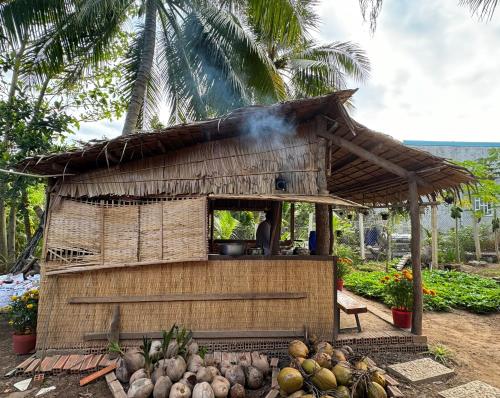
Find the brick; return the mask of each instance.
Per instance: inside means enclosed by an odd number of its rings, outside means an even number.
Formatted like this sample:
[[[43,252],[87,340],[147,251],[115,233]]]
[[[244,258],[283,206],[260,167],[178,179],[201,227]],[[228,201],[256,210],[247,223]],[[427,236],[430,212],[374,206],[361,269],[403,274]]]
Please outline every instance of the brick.
[[[57,356],[46,357],[43,359],[39,370],[44,373],[48,372],[52,372],[52,370],[54,366],[60,357],[60,356],[57,355]]]
[[[64,366],[69,358],[69,355],[64,355],[60,357],[54,365],[52,371],[55,374],[62,372]]]
[[[24,371],[35,359],[35,358],[36,357],[32,356],[23,361],[22,363],[17,366],[16,365],[16,369],[20,371]]]

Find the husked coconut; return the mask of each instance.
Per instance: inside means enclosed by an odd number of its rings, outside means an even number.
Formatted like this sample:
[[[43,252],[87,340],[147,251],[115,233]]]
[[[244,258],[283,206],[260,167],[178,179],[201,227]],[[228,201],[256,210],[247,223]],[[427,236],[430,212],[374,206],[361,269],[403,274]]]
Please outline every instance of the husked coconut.
[[[150,379],[146,378],[141,378],[136,380],[131,384],[127,393],[127,398],[148,398],[152,393],[154,388],[153,384]]]
[[[332,359],[337,361],[340,362],[346,361],[346,359],[345,355],[342,351],[338,349],[334,349],[332,357]]]
[[[199,347],[197,342],[193,340],[191,340],[187,346],[187,353],[190,355],[194,355],[198,354],[199,350]]]
[[[204,366],[204,362],[202,358],[199,355],[195,354],[196,355],[191,355],[188,360],[187,366],[189,371],[192,372],[197,373],[199,369],[203,366]]]
[[[162,342],[159,340],[153,340],[151,344],[151,347],[149,351],[149,355],[151,358],[156,360],[157,359],[161,358],[163,354],[162,351]]]
[[[232,364],[228,362],[222,362],[220,366],[220,371],[221,375],[225,376],[225,374],[227,370]]]
[[[237,361],[239,365],[243,367],[250,366],[252,361],[250,357],[249,359],[246,354],[240,353],[241,354],[237,354]]]
[[[260,353],[256,352],[252,352],[251,356],[252,360],[252,366],[253,366],[258,369],[265,375],[269,373],[270,367],[269,363],[266,356],[260,355]]]
[[[159,366],[155,368],[151,375],[151,379],[154,385],[155,384],[156,386],[156,382],[160,377],[165,376],[166,376],[166,368],[164,367]]]
[[[242,367],[238,365],[232,365],[226,370],[225,374],[225,378],[229,381],[231,385],[238,384],[245,385],[245,375]]]
[[[323,352],[331,356],[333,355],[333,348],[330,343],[326,342],[327,341],[322,341],[317,344],[315,348],[317,353]]]
[[[245,388],[240,384],[236,384],[231,387],[229,395],[230,395],[230,398],[245,398]]]
[[[215,397],[214,392],[212,388],[208,382],[203,382],[196,384],[196,385],[193,390],[192,394],[192,398],[213,398]]]
[[[138,370],[132,374],[129,380],[129,384],[133,384],[134,381],[140,379],[144,378],[148,378],[148,376],[146,373],[145,369],[140,369]]]
[[[186,363],[184,359],[180,356],[176,356],[176,357],[168,359],[166,362],[166,375],[170,378],[172,382],[176,382],[180,380],[183,376],[186,371]]]
[[[169,397],[170,398],[190,398],[191,394],[191,389],[186,385],[182,383],[174,383],[170,390]]]
[[[228,380],[221,376],[215,376],[211,384],[211,386],[214,392],[215,398],[226,398],[228,395],[230,387],[230,384]]]
[[[117,367],[115,373],[118,380],[123,383],[128,383],[130,378],[130,374],[128,370],[127,369],[125,362],[122,358],[120,358],[117,363]]]
[[[330,369],[332,365],[331,362],[331,356],[325,352],[317,352],[313,357],[314,360],[318,363],[320,367],[324,367]]]
[[[209,370],[212,375],[212,380],[215,376],[220,375],[220,374],[219,370],[214,366],[207,366],[207,370]]]
[[[196,379],[196,374],[192,372],[185,372],[182,379],[178,382],[180,382],[187,385],[192,391],[197,382]]]
[[[166,354],[167,358],[171,358],[177,355],[178,354],[179,346],[177,342],[178,341],[173,340],[172,342],[171,340],[167,348]]]
[[[262,386],[264,378],[263,373],[258,369],[254,366],[250,366],[246,368],[245,369],[244,374],[245,372],[246,383],[247,387],[254,390],[258,389]]]
[[[196,380],[198,383],[205,382],[211,383],[212,380],[214,376],[212,372],[206,367],[200,367],[197,373],[196,374]]]
[[[169,396],[170,390],[172,386],[172,383],[168,376],[160,376],[156,381],[156,383],[154,383],[153,398],[168,398]]]
[[[135,348],[128,350],[123,357],[124,361],[125,361],[125,365],[130,375],[131,374],[144,367],[144,362],[145,364],[144,358],[140,350],[136,348]]]

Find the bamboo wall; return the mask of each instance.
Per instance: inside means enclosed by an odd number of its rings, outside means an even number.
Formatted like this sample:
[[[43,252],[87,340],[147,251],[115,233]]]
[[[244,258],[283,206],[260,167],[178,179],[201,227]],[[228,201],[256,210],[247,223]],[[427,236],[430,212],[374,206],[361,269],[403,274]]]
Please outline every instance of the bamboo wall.
[[[161,199],[138,201],[83,201],[64,199],[56,206],[51,208],[45,233],[46,237],[46,269],[48,273],[102,268],[114,265],[138,264],[143,263],[206,260],[208,255],[207,240],[207,202],[205,197],[174,200]]]
[[[174,293],[187,295],[197,294],[305,292],[307,297],[295,299],[209,301],[143,302],[121,304],[121,332],[154,332],[169,329],[174,322],[195,330],[301,330],[304,324],[316,335],[331,339],[333,328],[332,265],[330,260],[277,260],[227,260],[177,263],[146,266],[117,270],[104,270],[82,273],[42,277],[38,326],[37,349],[50,348],[58,349],[106,346],[107,342],[83,341],[84,333],[107,332],[115,304],[68,304],[71,297],[102,297],[159,295]]]
[[[317,137],[304,127],[298,133],[259,135],[258,137],[251,135],[205,143],[181,149],[167,154],[121,164],[115,167],[96,170],[70,177],[66,177],[58,183],[58,195],[65,197],[92,197],[105,195],[141,197],[160,194],[173,195],[183,195],[217,193],[246,194],[259,193],[275,193],[274,179],[280,175],[288,180],[288,193],[295,194],[313,195],[318,194],[317,177],[320,161],[324,163],[324,159],[319,160],[317,152]]]

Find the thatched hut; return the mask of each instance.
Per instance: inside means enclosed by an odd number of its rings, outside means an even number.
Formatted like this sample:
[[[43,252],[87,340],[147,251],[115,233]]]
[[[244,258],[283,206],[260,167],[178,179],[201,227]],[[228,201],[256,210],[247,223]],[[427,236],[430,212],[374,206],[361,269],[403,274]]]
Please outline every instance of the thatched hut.
[[[410,201],[415,228],[414,239],[418,245],[418,198],[469,182],[472,178],[467,172],[438,157],[405,146],[385,135],[371,131],[352,120],[343,107],[354,91],[342,91],[330,95],[293,101],[266,107],[257,106],[240,109],[218,119],[174,126],[159,131],[123,136],[110,140],[90,143],[79,150],[27,159],[18,166],[19,170],[49,177],[49,202],[45,230],[37,348],[104,347],[111,317],[116,305],[121,309],[120,329],[123,340],[133,339],[167,329],[175,322],[185,325],[206,338],[267,338],[291,336],[304,326],[317,335],[331,338],[334,330],[333,303],[334,299],[329,212],[332,206],[356,207],[360,203],[368,206]],[[272,255],[223,256],[216,252],[217,242],[213,241],[213,212],[218,209],[272,210],[278,220],[283,201],[316,203],[317,255],[280,255],[279,222],[272,222]],[[419,265],[419,255],[414,244],[414,264]],[[415,333],[421,327],[417,316]]]

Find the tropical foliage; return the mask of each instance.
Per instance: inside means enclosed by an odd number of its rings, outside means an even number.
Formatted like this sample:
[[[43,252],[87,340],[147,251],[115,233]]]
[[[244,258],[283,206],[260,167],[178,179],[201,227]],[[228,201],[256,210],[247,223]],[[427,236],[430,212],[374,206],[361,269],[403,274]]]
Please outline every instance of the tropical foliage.
[[[466,273],[453,271],[432,271],[424,270],[422,274],[424,285],[430,290],[435,291],[436,295],[424,295],[424,308],[428,310],[441,311],[447,311],[452,308],[463,309],[476,313],[500,312],[500,288],[494,280]],[[395,305],[393,299],[387,292],[386,284],[381,282],[388,274],[379,271],[369,272],[363,272],[355,271],[348,274],[344,281],[345,286],[355,293],[379,300],[390,306]]]

